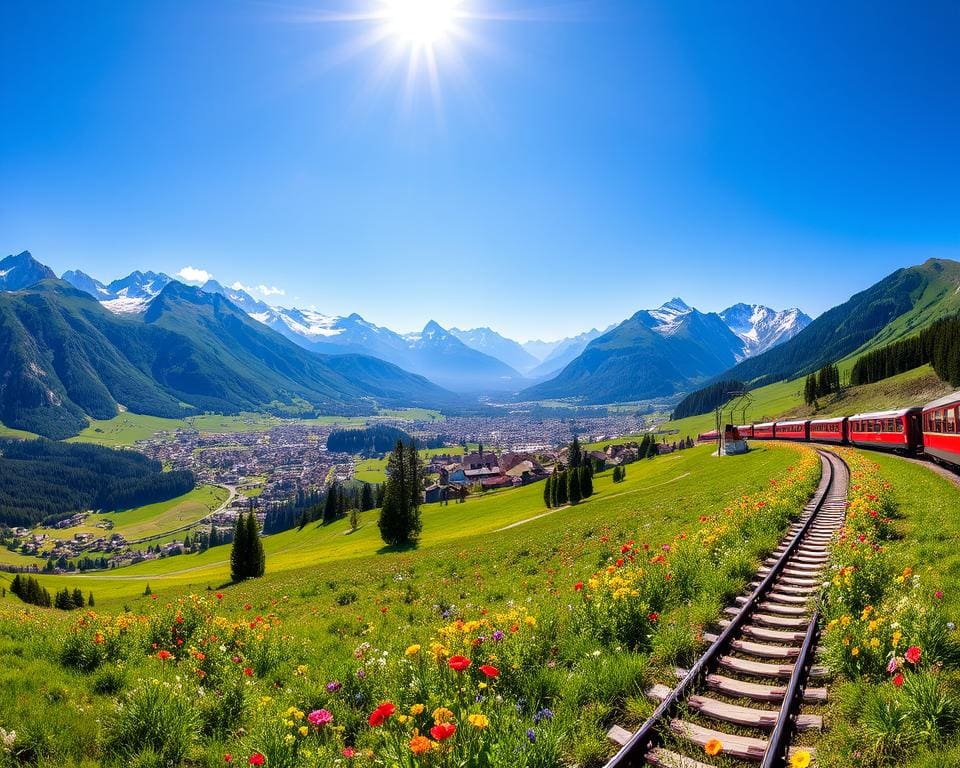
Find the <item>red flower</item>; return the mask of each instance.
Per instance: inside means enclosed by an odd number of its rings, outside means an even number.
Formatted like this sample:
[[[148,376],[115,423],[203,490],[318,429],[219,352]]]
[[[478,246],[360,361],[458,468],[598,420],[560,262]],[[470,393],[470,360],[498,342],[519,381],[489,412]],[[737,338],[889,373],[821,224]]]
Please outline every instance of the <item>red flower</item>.
[[[894,677],[892,681],[893,685],[898,688],[902,686],[904,681],[904,675],[901,673],[897,673]]]
[[[582,590],[584,585],[582,581],[578,581],[573,587],[575,591],[580,591]]]
[[[934,594],[934,598],[938,600],[942,599],[944,595],[943,591],[937,590]]]
[[[449,658],[448,662],[448,666],[452,669],[458,672],[462,672],[470,666],[471,662],[468,658],[460,655],[456,655]]]
[[[430,732],[432,737],[439,742],[443,741],[453,736],[456,731],[456,725],[452,723],[442,723],[431,728]]]
[[[395,710],[394,704],[388,701],[381,704],[372,712],[368,720],[369,725],[372,727],[377,727],[383,724],[388,718],[394,714]]]
[[[655,612],[651,612],[651,613],[647,615],[649,620],[654,623],[658,621],[659,615]]]
[[[160,661],[164,661],[171,658],[172,654],[166,650],[162,650],[158,652],[157,657]]]
[[[217,600],[221,600],[224,598],[224,594],[221,592],[214,593]]]
[[[255,752],[251,754],[248,760],[249,765],[256,766],[261,766],[265,764],[265,758],[263,754],[259,752]]]
[[[245,676],[252,677],[254,673],[253,669],[251,667],[248,667],[244,668],[243,673]]]
[[[479,668],[484,675],[489,678],[495,678],[499,676],[500,672],[496,667],[489,665],[481,665]]]
[[[228,753],[224,755],[224,760],[226,763],[230,763],[234,760],[232,754]]]
[[[917,646],[910,646],[905,653],[905,660],[912,664],[916,664],[920,661],[921,655],[921,649]]]

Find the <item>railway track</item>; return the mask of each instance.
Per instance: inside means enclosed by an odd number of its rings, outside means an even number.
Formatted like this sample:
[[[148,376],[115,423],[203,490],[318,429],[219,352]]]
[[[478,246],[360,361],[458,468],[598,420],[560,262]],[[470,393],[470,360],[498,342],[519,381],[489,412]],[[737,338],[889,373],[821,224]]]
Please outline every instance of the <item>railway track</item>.
[[[670,768],[712,768],[703,761],[708,745],[715,750],[719,742],[725,762],[774,768],[786,767],[791,753],[790,744],[796,732],[822,728],[822,718],[816,714],[801,714],[801,706],[825,703],[827,690],[816,685],[826,670],[815,664],[818,616],[814,605],[828,559],[828,544],[845,517],[849,477],[847,465],[834,453],[819,449],[822,466],[821,481],[799,520],[789,530],[747,589],[725,612],[718,633],[703,635],[709,646],[689,671],[676,670],[681,682],[674,688],[657,684],[647,693],[660,704],[646,722],[633,734],[615,726],[608,735],[622,747],[605,768],[637,768],[648,765]]]

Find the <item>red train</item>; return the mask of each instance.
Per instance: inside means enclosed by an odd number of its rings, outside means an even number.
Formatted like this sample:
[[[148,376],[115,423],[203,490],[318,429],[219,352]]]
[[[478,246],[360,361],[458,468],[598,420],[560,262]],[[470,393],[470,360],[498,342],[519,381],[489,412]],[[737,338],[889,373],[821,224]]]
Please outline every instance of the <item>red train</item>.
[[[881,412],[857,414],[853,416],[810,420],[771,422],[739,427],[741,434],[748,438],[820,442],[871,448],[915,455],[925,455],[934,460],[960,468],[960,391],[923,406]]]

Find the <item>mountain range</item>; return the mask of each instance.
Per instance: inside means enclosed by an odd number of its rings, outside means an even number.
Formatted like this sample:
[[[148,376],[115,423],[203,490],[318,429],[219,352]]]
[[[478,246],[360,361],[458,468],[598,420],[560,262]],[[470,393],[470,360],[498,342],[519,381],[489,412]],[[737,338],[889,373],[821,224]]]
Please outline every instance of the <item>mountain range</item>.
[[[234,413],[247,410],[267,411],[284,415],[320,413],[374,413],[379,406],[453,407],[458,398],[433,383],[376,358],[354,354],[322,355],[305,350],[251,318],[226,298],[172,280],[150,301],[145,311],[135,314],[112,312],[91,296],[60,280],[46,278],[28,287],[0,294],[0,422],[57,439],[75,434],[86,426],[88,418],[109,419],[122,407],[138,413],[172,417],[207,411]]]
[[[211,279],[201,287],[203,291],[224,296],[250,316],[308,350],[325,354],[367,354],[426,377],[444,388],[464,393],[497,391],[505,393],[515,392],[533,384],[553,379],[584,353],[590,343],[618,328],[614,325],[602,332],[594,329],[573,337],[550,342],[533,341],[523,345],[486,327],[447,330],[432,320],[420,332],[404,334],[374,324],[355,313],[348,316],[327,315],[312,309],[277,307],[255,298],[237,284],[229,288]],[[717,316],[738,339],[739,343],[724,339],[735,347],[735,362],[763,351],[790,338],[811,320],[796,308],[777,312],[761,305],[736,304],[710,320],[715,326]],[[106,308],[119,313],[143,312],[153,297],[172,280],[162,273],[137,272],[106,285],[77,270],[64,273],[63,279],[101,301]],[[667,375],[677,389],[699,381],[713,366],[700,366]],[[678,299],[647,313],[650,317],[697,312]],[[569,391],[565,396],[580,397],[582,393],[568,390],[561,379],[551,391]],[[634,389],[645,398],[650,387],[643,383]],[[682,335],[673,340],[673,346],[684,347]],[[665,324],[658,332],[663,336],[667,333]],[[567,378],[581,376],[572,371]]]

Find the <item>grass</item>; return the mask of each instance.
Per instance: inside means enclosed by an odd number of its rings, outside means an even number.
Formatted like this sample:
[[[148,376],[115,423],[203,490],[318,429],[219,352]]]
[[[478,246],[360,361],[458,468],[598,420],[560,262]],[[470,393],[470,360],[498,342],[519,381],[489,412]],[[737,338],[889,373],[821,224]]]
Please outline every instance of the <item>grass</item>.
[[[535,541],[611,524],[624,532],[635,530],[652,537],[664,535],[705,508],[764,484],[765,478],[784,470],[795,454],[788,450],[763,445],[746,456],[728,462],[711,457],[709,447],[699,448],[631,466],[626,482],[614,485],[609,471],[595,477],[596,495],[578,507],[557,510],[543,517],[542,485],[536,484],[518,489],[469,498],[464,504],[422,506],[424,531],[418,551],[409,555],[383,554],[374,511],[361,515],[361,529],[348,536],[346,520],[327,526],[310,525],[302,531],[289,531],[264,538],[269,576],[299,578],[317,573],[374,573],[397,559],[419,559],[442,547],[441,558],[450,556],[449,546],[471,552],[489,549],[491,540],[503,551],[517,550],[517,541],[536,548]],[[111,573],[80,576],[44,576],[41,580],[49,589],[80,585],[85,592],[92,589],[100,601],[125,601],[141,594],[148,580],[154,591],[215,588],[227,580],[229,547],[218,547],[201,554],[140,563]],[[504,551],[489,552],[493,561],[503,562]],[[730,475],[732,462],[737,461],[737,473]]]
[[[228,497],[228,491],[220,486],[204,485],[173,499],[118,512],[89,515],[84,525],[69,529],[37,528],[34,533],[45,533],[55,538],[71,538],[78,533],[91,533],[98,537],[105,534],[104,529],[96,527],[96,523],[103,521],[112,521],[114,525],[110,533],[119,533],[129,540],[157,535],[198,521],[223,504]]]
[[[960,551],[955,543],[960,539],[960,489],[954,483],[931,470],[931,466],[872,452],[866,455],[878,464],[881,478],[889,483],[898,514],[894,522],[896,538],[885,546],[899,568],[910,566],[919,577],[925,596],[941,589],[946,616],[956,621],[960,614]],[[844,682],[839,677],[829,685],[829,698],[824,713],[829,728],[822,736],[809,738],[818,752],[839,768],[857,768],[868,764],[855,756],[863,741],[861,732],[865,718],[864,702],[893,688],[888,681],[872,684],[863,680]],[[904,755],[898,756],[893,764],[907,768],[930,768],[960,765],[960,745],[955,732],[944,741],[922,749],[907,747]],[[947,670],[943,674],[945,681],[957,691],[956,672]]]
[[[261,710],[280,725],[287,706],[316,707],[327,701],[324,682],[335,678],[356,689],[360,665],[374,675],[381,648],[396,659],[410,642],[429,644],[443,622],[442,611],[465,617],[502,614],[534,617],[545,626],[536,645],[523,646],[541,656],[499,663],[505,677],[515,676],[515,664],[528,664],[536,699],[557,708],[557,732],[582,767],[594,768],[611,752],[603,734],[611,718],[619,721],[625,695],[642,696],[650,656],[603,644],[595,636],[570,631],[567,604],[574,602],[573,585],[605,564],[622,541],[649,542],[656,552],[682,530],[697,529],[699,516],[716,514],[741,496],[770,489],[770,479],[783,477],[805,449],[765,445],[743,457],[717,459],[704,447],[631,465],[626,482],[614,485],[608,472],[595,477],[596,496],[573,508],[544,509],[541,484],[471,499],[464,504],[423,506],[424,533],[417,549],[390,552],[381,545],[374,512],[363,514],[360,529],[348,536],[346,520],[264,538],[268,568],[264,578],[226,587],[229,547],[147,563],[105,574],[67,577],[40,575],[40,581],[51,591],[66,585],[95,593],[98,612],[110,615],[127,605],[169,631],[178,597],[223,587],[223,603],[208,597],[220,614],[244,627],[261,614],[281,629],[294,655],[259,661],[252,678],[239,677],[252,691],[244,729],[257,728]],[[172,681],[174,672],[158,662],[148,643],[121,663],[86,674],[62,666],[62,650],[75,634],[68,630],[81,614],[29,609],[10,597],[0,600],[0,724],[14,729],[30,763],[37,766],[158,765],[164,761],[107,750],[118,719],[134,706],[116,709],[117,696],[141,694],[151,678]],[[236,724],[227,731],[204,735],[187,753],[186,763],[197,768],[214,768],[229,751],[242,763],[260,736],[250,743]],[[177,733],[179,709],[159,702],[131,723],[157,733]],[[347,710],[338,708],[335,716],[348,727],[347,738],[380,738],[362,722],[344,722]],[[374,649],[369,664],[355,659],[367,644]],[[541,740],[550,737],[550,722],[537,725]],[[183,671],[192,679],[189,658],[184,654]],[[717,612],[712,599],[697,610]],[[520,619],[520,635],[534,632]],[[148,582],[157,599],[142,595]],[[142,748],[132,737],[121,746]],[[555,620],[567,629],[554,636]],[[509,756],[497,765],[513,765]]]
[[[29,439],[37,438],[36,434],[26,431],[13,428],[0,424],[0,438]]]

